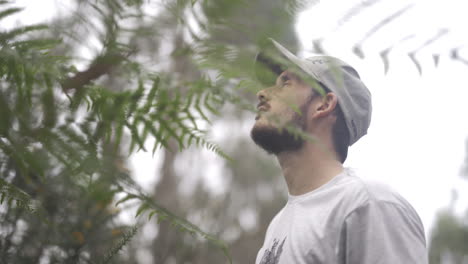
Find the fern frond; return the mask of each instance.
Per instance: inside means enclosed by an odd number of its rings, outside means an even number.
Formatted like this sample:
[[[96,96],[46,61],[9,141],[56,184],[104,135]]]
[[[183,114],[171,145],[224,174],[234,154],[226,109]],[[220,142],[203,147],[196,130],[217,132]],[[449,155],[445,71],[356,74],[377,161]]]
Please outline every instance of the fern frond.
[[[8,31],[0,33],[0,43],[6,43],[6,42],[24,34],[35,31],[44,30],[48,29],[48,26],[43,24],[39,24],[37,25],[27,26],[18,28]]]
[[[149,198],[143,195],[130,195],[131,199],[137,198],[142,202],[137,210],[137,214],[136,217],[148,213],[148,218],[151,219],[153,215],[157,215],[158,222],[163,221],[167,221],[175,228],[181,232],[194,236],[198,235],[214,246],[221,249],[226,257],[231,264],[232,261],[227,245],[223,242],[215,237],[203,231],[198,227],[190,222],[175,215],[165,208],[155,203]]]
[[[138,225],[134,225],[129,231],[124,234],[121,240],[106,253],[103,259],[100,263],[104,264],[109,263],[114,256],[117,255],[120,250],[131,241],[131,239],[135,236],[138,231],[139,227]]]

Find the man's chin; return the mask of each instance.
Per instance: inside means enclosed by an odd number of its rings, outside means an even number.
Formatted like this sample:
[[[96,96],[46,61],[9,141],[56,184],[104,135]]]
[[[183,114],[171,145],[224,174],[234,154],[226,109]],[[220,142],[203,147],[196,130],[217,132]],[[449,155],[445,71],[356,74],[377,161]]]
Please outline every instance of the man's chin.
[[[268,120],[263,113],[259,113],[255,118],[255,122],[254,126],[261,125],[267,125],[269,124]]]
[[[280,131],[279,129],[272,126],[264,123],[262,120],[258,120],[254,125],[251,131],[251,137],[254,142],[268,153],[277,155],[285,151],[293,151],[297,150],[301,148],[304,142],[303,140],[294,136],[284,129]]]

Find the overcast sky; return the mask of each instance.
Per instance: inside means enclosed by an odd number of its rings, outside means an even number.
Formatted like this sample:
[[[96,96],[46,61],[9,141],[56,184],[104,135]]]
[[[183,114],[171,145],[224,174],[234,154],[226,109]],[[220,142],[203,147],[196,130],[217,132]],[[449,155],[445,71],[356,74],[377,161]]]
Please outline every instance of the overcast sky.
[[[312,39],[324,38],[323,47],[331,55],[339,57],[356,67],[362,78],[372,93],[373,105],[373,115],[368,134],[350,148],[348,161],[346,165],[357,169],[363,177],[388,183],[410,201],[422,218],[427,234],[432,225],[436,211],[440,208],[448,205],[451,199],[451,189],[459,190],[459,200],[457,210],[460,214],[468,207],[468,197],[461,190],[467,190],[468,185],[460,176],[460,169],[465,156],[465,141],[468,135],[468,90],[467,83],[468,65],[450,59],[449,52],[451,48],[468,45],[468,38],[466,34],[468,1],[381,1],[364,10],[360,15],[352,18],[343,26],[337,28],[337,23],[352,6],[359,2],[377,2],[375,1],[332,1],[323,2],[302,13],[298,21],[298,33],[304,48],[303,57],[312,51]],[[363,43],[364,59],[358,58],[352,51],[352,44],[359,42],[372,27],[382,20],[409,5],[408,11],[382,28]],[[443,37],[420,50],[416,55],[422,66],[422,76],[408,56],[408,52],[415,50],[440,32],[447,32]],[[390,66],[388,74],[384,75],[384,65],[378,53],[401,39],[412,34],[416,35],[400,43],[390,53]],[[432,57],[433,52],[441,55],[439,65],[435,67]],[[460,54],[468,59],[468,49],[461,49]]]

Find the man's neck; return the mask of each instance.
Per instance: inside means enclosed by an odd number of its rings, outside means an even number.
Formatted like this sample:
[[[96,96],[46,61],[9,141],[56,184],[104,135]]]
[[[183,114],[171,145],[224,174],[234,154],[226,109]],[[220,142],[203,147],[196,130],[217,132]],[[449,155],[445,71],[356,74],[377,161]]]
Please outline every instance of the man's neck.
[[[326,149],[323,145],[307,142],[299,151],[280,153],[277,157],[281,167],[291,195],[300,195],[315,190],[329,181],[334,177],[343,171],[343,166],[334,156],[331,152]]]

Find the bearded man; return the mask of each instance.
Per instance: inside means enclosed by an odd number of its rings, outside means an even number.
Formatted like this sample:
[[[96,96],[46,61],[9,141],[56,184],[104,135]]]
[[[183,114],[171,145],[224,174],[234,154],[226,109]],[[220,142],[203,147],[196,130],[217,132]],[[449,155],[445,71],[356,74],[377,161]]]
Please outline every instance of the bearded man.
[[[403,197],[385,185],[362,180],[350,169],[342,167],[350,146],[367,133],[371,118],[371,95],[354,68],[339,59],[328,56],[317,56],[305,59],[297,57],[271,38],[271,46],[258,55],[256,61],[256,76],[269,87],[258,92],[258,114],[251,132],[252,140],[267,152],[276,156],[287,184],[289,194],[287,203],[271,222],[266,233],[264,243],[256,258],[256,264],[428,264],[423,225],[415,210]]]

